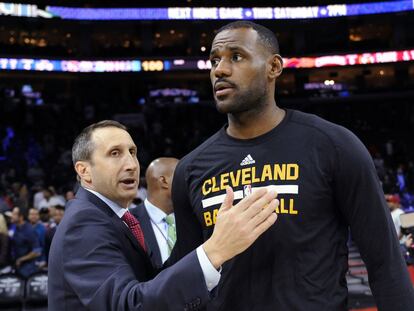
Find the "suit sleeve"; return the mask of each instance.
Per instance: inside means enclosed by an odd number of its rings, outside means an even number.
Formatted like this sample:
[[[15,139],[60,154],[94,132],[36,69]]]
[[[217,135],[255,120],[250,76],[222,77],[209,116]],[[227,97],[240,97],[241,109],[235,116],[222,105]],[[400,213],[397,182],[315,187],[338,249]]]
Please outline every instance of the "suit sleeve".
[[[191,190],[189,186],[188,180],[186,160],[181,160],[177,166],[174,175],[172,189],[172,197],[176,222],[177,240],[171,255],[164,266],[169,266],[187,254],[195,249],[204,242],[202,230],[201,226],[192,208],[190,201]]]
[[[195,252],[191,253],[171,267],[163,271],[152,280],[145,282],[138,282],[122,251],[117,236],[123,233],[117,231],[106,217],[102,217],[102,213],[98,211],[91,211],[90,209],[76,214],[70,227],[65,236],[63,248],[66,253],[62,255],[64,276],[65,280],[79,298],[82,304],[90,310],[108,311],[121,310],[160,311],[196,310],[206,304],[209,299],[209,294],[205,284],[203,274]],[[80,237],[83,241],[80,248],[79,241]]]
[[[413,310],[414,302],[414,296],[413,287],[409,279],[406,267],[401,254],[398,241],[389,210],[385,201],[383,191],[370,155],[361,142],[350,132],[345,129],[334,134],[335,149],[334,180],[335,200],[350,227],[352,237],[358,246],[362,257],[367,267],[370,286],[378,307],[382,311],[391,311],[395,310],[404,311]]]

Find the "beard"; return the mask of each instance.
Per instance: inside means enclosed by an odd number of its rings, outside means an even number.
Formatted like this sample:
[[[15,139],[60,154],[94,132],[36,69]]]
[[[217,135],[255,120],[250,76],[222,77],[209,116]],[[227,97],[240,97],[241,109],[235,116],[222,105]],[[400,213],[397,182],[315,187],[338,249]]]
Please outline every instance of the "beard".
[[[261,85],[251,86],[248,90],[240,91],[236,87],[237,94],[229,98],[222,100],[215,98],[216,108],[220,113],[237,115],[238,114],[250,111],[260,111],[266,104],[268,88],[266,83],[262,83]]]

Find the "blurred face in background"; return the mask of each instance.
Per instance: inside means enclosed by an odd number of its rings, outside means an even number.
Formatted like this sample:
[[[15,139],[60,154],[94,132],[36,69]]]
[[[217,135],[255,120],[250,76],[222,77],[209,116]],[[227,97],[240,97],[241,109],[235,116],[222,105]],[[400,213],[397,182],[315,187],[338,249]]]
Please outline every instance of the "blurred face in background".
[[[75,198],[74,192],[72,191],[68,191],[65,193],[65,197],[66,201],[68,201]]]
[[[13,207],[12,213],[11,222],[15,224],[19,224],[23,219],[23,217],[20,213],[20,211],[19,207],[15,207],[14,209]]]
[[[33,208],[32,207],[29,211],[29,213],[28,218],[31,224],[35,224],[40,220],[39,211],[37,209]]]
[[[39,213],[39,214],[41,221],[46,223],[49,222],[50,217],[49,210],[48,208],[42,208],[42,209]]]
[[[399,208],[401,208],[400,199],[398,195],[394,194],[395,195],[391,194],[392,195],[387,194],[385,196],[388,206],[391,211],[393,211]]]
[[[61,221],[64,215],[64,210],[58,209],[57,210],[56,208],[55,213],[53,218],[56,224],[59,224]]]
[[[46,189],[44,190],[43,191],[43,195],[46,200],[49,200],[52,196],[52,194],[50,190]]]

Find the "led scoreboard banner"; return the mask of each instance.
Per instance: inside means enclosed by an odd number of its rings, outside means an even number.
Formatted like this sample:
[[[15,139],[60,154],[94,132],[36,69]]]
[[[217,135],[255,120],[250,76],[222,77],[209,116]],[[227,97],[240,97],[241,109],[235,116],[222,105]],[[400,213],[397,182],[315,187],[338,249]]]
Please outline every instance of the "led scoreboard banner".
[[[0,70],[40,71],[78,73],[103,73],[126,72],[149,72],[209,70],[212,64],[206,59],[193,59],[189,58],[175,59],[109,60],[58,60],[42,59],[20,58],[0,58]],[[363,65],[414,61],[414,50],[403,50],[399,51],[390,51],[358,54],[330,55],[315,57],[299,57],[283,58],[285,68],[299,69],[304,68],[318,68],[336,66],[344,66]]]
[[[259,20],[271,19],[275,20],[286,19],[310,19],[377,14],[390,13],[414,10],[414,0],[398,0],[396,1],[388,1],[368,3],[350,4],[340,4],[321,6],[281,7],[251,7],[247,8],[237,7],[228,8],[224,7],[178,7],[156,8],[84,8],[53,6],[47,6],[43,8],[36,5],[30,4],[4,3],[0,1],[0,15],[23,17],[58,18],[76,20],[223,20],[236,19]]]

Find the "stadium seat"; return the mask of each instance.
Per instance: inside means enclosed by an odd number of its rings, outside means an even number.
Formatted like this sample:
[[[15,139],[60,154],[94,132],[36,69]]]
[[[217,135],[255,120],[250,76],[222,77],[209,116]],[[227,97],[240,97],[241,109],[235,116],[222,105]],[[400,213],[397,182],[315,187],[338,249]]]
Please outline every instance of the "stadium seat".
[[[48,290],[47,285],[48,279],[47,272],[39,272],[34,274],[27,279],[26,284],[26,289],[25,302],[26,306],[35,305],[40,305],[47,304],[47,300]]]
[[[5,310],[6,307],[17,306],[21,305],[23,301],[24,295],[24,287],[25,281],[19,276],[12,273],[0,275],[0,309]]]

